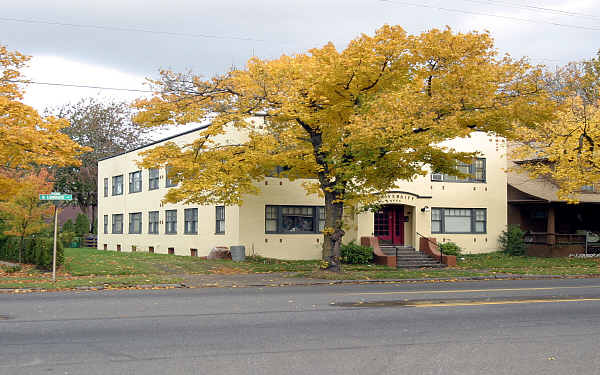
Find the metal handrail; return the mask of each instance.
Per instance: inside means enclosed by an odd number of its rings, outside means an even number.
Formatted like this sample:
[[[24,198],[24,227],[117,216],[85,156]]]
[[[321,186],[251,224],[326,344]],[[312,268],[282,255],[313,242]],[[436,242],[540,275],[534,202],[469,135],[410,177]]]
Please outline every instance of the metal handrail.
[[[417,235],[425,239],[437,247],[440,254],[440,263],[443,264],[443,253],[442,249],[438,243],[430,240],[429,238],[423,235],[418,232],[416,232]]]

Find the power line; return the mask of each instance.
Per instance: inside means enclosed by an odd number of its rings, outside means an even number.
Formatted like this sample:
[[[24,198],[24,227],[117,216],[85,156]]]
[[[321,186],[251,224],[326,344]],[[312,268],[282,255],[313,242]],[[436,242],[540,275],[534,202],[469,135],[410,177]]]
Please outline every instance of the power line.
[[[600,20],[600,16],[596,16],[588,14],[574,12],[542,7],[538,6],[519,4],[501,1],[487,0],[462,0],[466,2],[484,4],[488,4],[496,6],[504,6],[517,9],[524,9],[540,11],[560,15],[585,18],[595,20]]]
[[[202,34],[166,31],[158,31],[154,30],[128,27],[122,27],[102,25],[66,23],[62,22],[36,20],[16,18],[0,17],[0,21],[11,22],[34,24],[41,24],[57,26],[62,26],[78,28],[85,28],[105,30],[143,33],[182,37],[204,38],[209,39],[232,40],[250,41],[259,42],[269,42],[266,40],[247,37],[227,36],[208,34]]]
[[[134,92],[149,93],[154,93],[159,92],[154,90],[132,89],[124,88],[108,87],[88,85],[73,84],[44,82],[24,80],[3,80],[3,81],[12,83],[33,84],[51,86],[68,87],[81,88],[96,89],[118,91]],[[176,92],[180,90],[172,90],[171,92]]]
[[[381,2],[409,6],[433,9],[441,11],[485,16],[518,21],[523,22],[539,24],[547,24],[560,27],[571,28],[593,31],[600,31],[600,28],[577,25],[559,23],[550,21],[543,21],[523,18],[501,15],[481,12],[469,11],[460,9],[440,7],[436,6],[401,1],[383,0],[378,0]]]

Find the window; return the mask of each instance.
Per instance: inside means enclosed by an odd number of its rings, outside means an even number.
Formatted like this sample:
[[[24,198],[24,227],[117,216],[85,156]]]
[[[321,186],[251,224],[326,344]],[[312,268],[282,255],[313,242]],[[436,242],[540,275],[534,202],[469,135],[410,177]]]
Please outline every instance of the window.
[[[159,211],[151,211],[150,213],[149,211],[148,224],[148,234],[158,234],[159,232]]]
[[[112,179],[112,195],[122,195],[123,193],[123,175],[118,175],[120,176],[113,176]]]
[[[486,209],[473,209],[469,208],[465,209],[461,208],[433,208],[431,212],[431,233],[454,233],[458,234],[463,233],[486,233],[487,229],[487,216]]]
[[[159,188],[159,169],[153,168],[149,170],[149,190],[154,190]]]
[[[432,173],[432,181],[457,182],[465,182],[486,183],[486,158],[475,158],[471,163],[467,163],[459,161],[458,160],[456,168],[458,172],[468,175],[467,177],[463,178],[446,174],[444,173],[442,179],[434,178]]]
[[[169,172],[170,174],[171,167],[166,167],[165,170],[165,186],[168,187],[172,187],[177,186],[177,183],[173,182],[169,177]]]
[[[225,206],[216,206],[216,227],[215,232],[218,234],[224,234],[225,232]]]
[[[580,190],[582,191],[580,192],[591,193],[600,193],[600,184],[591,184],[587,185],[583,185]]]
[[[134,193],[143,191],[142,190],[142,180],[141,171],[137,171],[135,172],[129,173],[129,193]]]
[[[108,178],[104,178],[104,197],[107,197],[108,196],[109,186]]]
[[[197,234],[198,213],[198,209],[196,208],[190,208],[184,210],[184,233],[187,234]]]
[[[317,207],[318,213],[318,232],[323,232],[325,224],[325,207]]]
[[[104,229],[103,232],[104,234],[108,234],[108,224],[109,226],[108,219],[108,215],[104,215],[103,218]]]
[[[177,210],[166,210],[165,213],[165,234],[176,234],[177,232]]]
[[[113,214],[112,217],[112,233],[115,234],[122,234],[123,232],[123,214]]]
[[[325,212],[323,206],[265,206],[265,233],[320,233],[324,227]]]
[[[141,234],[142,230],[142,213],[130,213],[129,216],[129,233],[132,234]]]

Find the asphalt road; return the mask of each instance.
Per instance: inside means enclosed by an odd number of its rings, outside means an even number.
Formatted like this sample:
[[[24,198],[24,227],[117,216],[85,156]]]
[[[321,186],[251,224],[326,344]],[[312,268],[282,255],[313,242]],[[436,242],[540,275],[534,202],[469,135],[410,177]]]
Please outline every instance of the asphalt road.
[[[600,374],[600,279],[578,279],[574,280],[495,281],[448,283],[388,284],[302,287],[79,292],[0,295],[0,374],[311,374]]]

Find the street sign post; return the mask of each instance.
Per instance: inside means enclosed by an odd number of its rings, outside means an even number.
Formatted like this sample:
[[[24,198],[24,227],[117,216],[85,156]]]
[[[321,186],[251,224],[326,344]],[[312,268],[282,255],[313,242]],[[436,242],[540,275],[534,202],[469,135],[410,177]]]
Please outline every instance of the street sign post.
[[[40,194],[38,199],[45,201],[53,201],[55,206],[54,219],[54,230],[53,253],[53,282],[56,282],[56,263],[57,241],[57,227],[58,205],[59,201],[72,201],[72,194],[65,194],[58,192],[53,192],[49,194]]]

